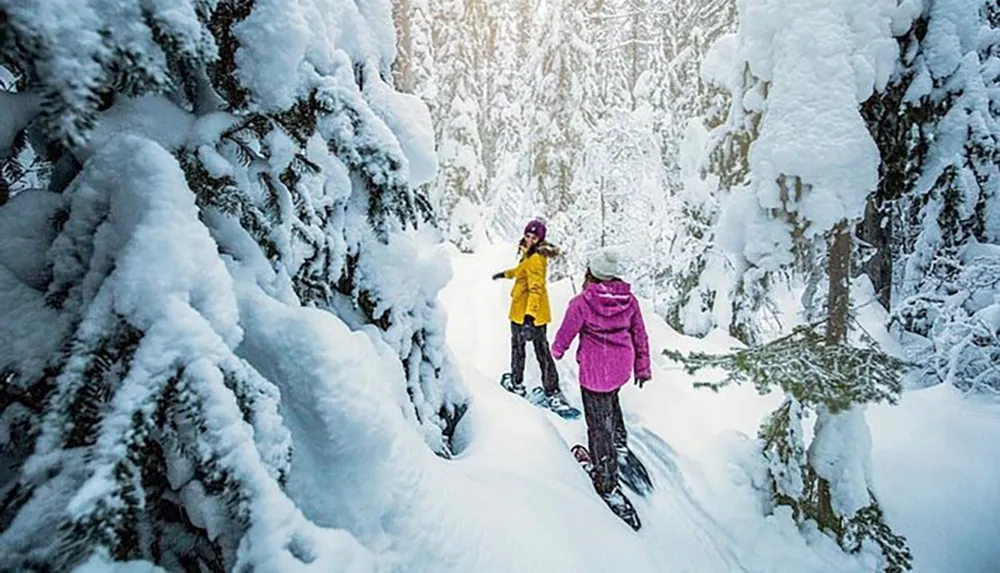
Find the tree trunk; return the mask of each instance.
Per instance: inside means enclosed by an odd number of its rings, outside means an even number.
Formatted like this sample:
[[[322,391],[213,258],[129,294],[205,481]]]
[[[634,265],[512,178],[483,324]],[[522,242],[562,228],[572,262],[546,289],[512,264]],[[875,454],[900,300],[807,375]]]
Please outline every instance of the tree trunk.
[[[398,52],[392,66],[392,70],[397,89],[406,93],[414,93],[415,85],[413,66],[413,51],[411,11],[411,6],[409,0],[398,0],[393,2],[392,11],[398,40],[397,42]]]
[[[828,315],[826,337],[827,342],[831,344],[838,344],[846,341],[849,315],[850,288],[851,235],[848,229],[848,222],[844,220],[835,226],[831,233],[828,261],[829,285],[827,304]]]
[[[874,196],[868,198],[864,218],[857,228],[859,239],[870,245],[874,250],[874,254],[862,264],[862,270],[872,282],[877,298],[884,308],[889,310],[891,302],[892,280],[892,225],[884,206],[877,204]]]

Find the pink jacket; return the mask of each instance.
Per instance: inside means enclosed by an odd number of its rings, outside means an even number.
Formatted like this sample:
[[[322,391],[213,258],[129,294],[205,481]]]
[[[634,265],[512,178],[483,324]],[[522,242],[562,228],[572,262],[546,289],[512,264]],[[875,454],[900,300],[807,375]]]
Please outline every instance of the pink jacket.
[[[582,293],[571,300],[563,321],[556,335],[552,350],[553,357],[560,360],[578,333],[580,337],[577,359],[580,367],[579,381],[582,387],[595,392],[611,392],[626,384],[634,372],[636,378],[651,379],[649,344],[638,302],[631,293],[629,284],[619,280],[590,284]]]

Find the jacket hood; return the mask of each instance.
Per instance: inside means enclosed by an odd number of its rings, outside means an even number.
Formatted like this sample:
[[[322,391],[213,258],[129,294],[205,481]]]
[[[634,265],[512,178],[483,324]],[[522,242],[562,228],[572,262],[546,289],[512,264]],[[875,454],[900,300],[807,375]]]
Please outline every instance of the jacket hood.
[[[619,280],[595,283],[587,286],[583,293],[584,300],[595,314],[605,317],[615,316],[628,310],[634,302],[629,283]]]
[[[560,255],[560,249],[555,245],[546,241],[542,241],[535,245],[535,252],[547,258],[554,258]],[[523,240],[522,239],[519,246],[523,253],[525,248]]]
[[[543,241],[537,245],[536,252],[547,258],[554,258],[559,256],[560,252],[559,248],[554,244]]]

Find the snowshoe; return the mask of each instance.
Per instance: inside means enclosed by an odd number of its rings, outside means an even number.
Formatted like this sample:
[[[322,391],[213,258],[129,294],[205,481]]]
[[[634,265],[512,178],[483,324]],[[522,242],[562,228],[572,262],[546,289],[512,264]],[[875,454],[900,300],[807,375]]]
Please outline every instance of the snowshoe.
[[[638,531],[641,527],[641,522],[637,513],[630,501],[624,494],[621,488],[618,484],[612,492],[605,494],[597,493],[611,511],[634,530]],[[577,444],[572,447],[571,451],[575,458],[593,482],[593,476],[594,468],[592,459],[588,450],[583,445]]]
[[[598,494],[602,499],[615,514],[634,530],[637,531],[641,528],[641,522],[636,511],[630,501],[624,494],[620,485],[611,492],[607,494]]]
[[[626,446],[616,444],[617,462],[620,482],[634,492],[644,497],[653,490],[651,479],[647,470],[644,465],[634,453]]]
[[[585,446],[578,444],[571,447],[571,452],[576,460],[580,464],[591,479],[593,481],[594,466],[588,450]]]
[[[542,387],[533,387],[528,397],[529,402],[540,407],[549,409],[564,419],[571,420],[579,418],[582,413],[577,409],[568,403],[565,397],[561,392],[551,395],[546,395]]]
[[[504,373],[501,378],[500,384],[504,389],[525,399],[527,394],[523,384],[515,384],[512,377],[511,373]]]

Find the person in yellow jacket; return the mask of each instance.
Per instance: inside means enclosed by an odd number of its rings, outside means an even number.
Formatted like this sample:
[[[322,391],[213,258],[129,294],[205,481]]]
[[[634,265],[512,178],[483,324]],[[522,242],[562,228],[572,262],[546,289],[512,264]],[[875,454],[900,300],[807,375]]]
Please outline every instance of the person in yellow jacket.
[[[511,323],[511,367],[510,386],[506,389],[523,397],[526,393],[523,383],[523,377],[526,357],[525,342],[532,342],[542,375],[542,385],[549,408],[557,412],[571,408],[560,389],[558,373],[547,340],[547,324],[552,322],[546,282],[548,259],[557,255],[559,250],[545,241],[546,231],[545,223],[533,219],[525,228],[523,237],[519,244],[520,262],[516,267],[494,274],[493,279],[514,279],[509,316]]]

